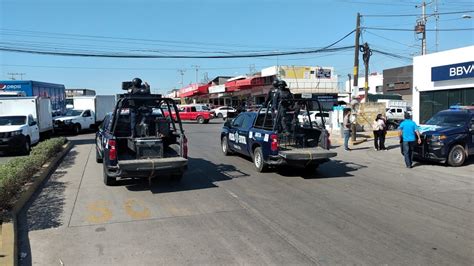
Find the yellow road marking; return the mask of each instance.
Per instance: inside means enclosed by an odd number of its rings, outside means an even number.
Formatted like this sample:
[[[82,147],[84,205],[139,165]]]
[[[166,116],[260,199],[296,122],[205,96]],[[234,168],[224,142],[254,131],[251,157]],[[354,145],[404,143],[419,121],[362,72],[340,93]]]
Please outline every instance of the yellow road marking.
[[[127,214],[134,219],[145,219],[150,217],[151,216],[150,211],[147,207],[143,206],[143,202],[140,201],[136,199],[127,199],[124,205],[124,208]]]
[[[112,211],[107,207],[109,203],[107,201],[99,200],[87,205],[87,209],[94,214],[92,214],[86,217],[86,221],[93,223],[101,223],[108,222],[112,217]]]

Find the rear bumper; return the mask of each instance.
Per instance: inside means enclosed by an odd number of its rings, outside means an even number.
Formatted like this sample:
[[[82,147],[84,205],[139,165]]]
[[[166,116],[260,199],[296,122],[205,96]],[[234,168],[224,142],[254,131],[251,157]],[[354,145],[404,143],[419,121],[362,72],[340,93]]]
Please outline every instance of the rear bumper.
[[[326,162],[328,162],[330,158],[337,156],[337,153],[335,152],[324,150],[320,148],[306,148],[302,149],[299,149],[287,151],[280,151],[278,155],[272,155],[268,157],[267,163],[270,165],[284,165],[299,166],[303,167],[312,164],[320,164]]]
[[[129,160],[119,161],[118,166],[108,166],[106,169],[108,175],[112,177],[147,177],[155,175],[166,174],[176,174],[183,173],[187,168],[188,160],[184,158],[180,157],[173,157],[171,158],[141,159],[133,160]]]

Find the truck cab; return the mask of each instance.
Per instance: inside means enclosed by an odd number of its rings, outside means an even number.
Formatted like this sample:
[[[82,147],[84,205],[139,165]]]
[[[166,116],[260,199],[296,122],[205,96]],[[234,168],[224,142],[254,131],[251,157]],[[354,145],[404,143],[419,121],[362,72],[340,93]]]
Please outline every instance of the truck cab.
[[[38,143],[40,139],[40,135],[39,128],[37,123],[34,119],[32,115],[10,115],[6,116],[0,116],[0,150],[5,151],[10,153],[15,152],[22,154],[29,154],[31,145]]]
[[[427,121],[419,126],[419,130],[421,135],[422,143],[414,147],[414,158],[421,160],[430,160],[448,164],[452,166],[461,166],[469,156],[474,155],[474,106],[453,106],[446,110],[440,111]]]
[[[88,129],[92,129],[96,122],[95,119],[95,115],[93,111],[89,109],[82,110],[74,109],[68,109],[64,115],[54,119],[54,125],[55,131],[63,131],[72,132],[75,134],[79,134],[83,130]]]

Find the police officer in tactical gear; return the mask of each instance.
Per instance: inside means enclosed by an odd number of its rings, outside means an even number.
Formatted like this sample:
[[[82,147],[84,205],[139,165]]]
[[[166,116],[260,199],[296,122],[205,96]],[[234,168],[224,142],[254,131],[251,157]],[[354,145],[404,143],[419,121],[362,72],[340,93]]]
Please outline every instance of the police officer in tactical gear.
[[[273,83],[273,88],[269,92],[265,103],[265,107],[269,108],[269,104],[271,104],[272,117],[275,119],[276,116],[281,120],[275,122],[279,125],[284,133],[289,133],[288,118],[286,115],[287,111],[293,106],[293,100],[294,98],[288,87],[286,82],[282,80],[276,79]]]
[[[142,80],[139,78],[134,78],[132,81],[132,87],[129,88],[130,93],[133,94],[150,94],[150,86],[145,81],[145,84],[142,84]]]

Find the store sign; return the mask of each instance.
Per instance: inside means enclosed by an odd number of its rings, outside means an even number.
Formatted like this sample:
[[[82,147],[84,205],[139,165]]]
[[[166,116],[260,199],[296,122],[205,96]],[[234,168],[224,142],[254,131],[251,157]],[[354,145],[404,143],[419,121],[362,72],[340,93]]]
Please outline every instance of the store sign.
[[[212,86],[209,87],[209,93],[220,93],[225,92],[225,86],[223,83],[222,85],[218,85]]]
[[[431,68],[431,81],[439,81],[456,79],[469,78],[474,78],[474,61],[470,61],[472,62],[467,62],[456,64],[441,66]]]

